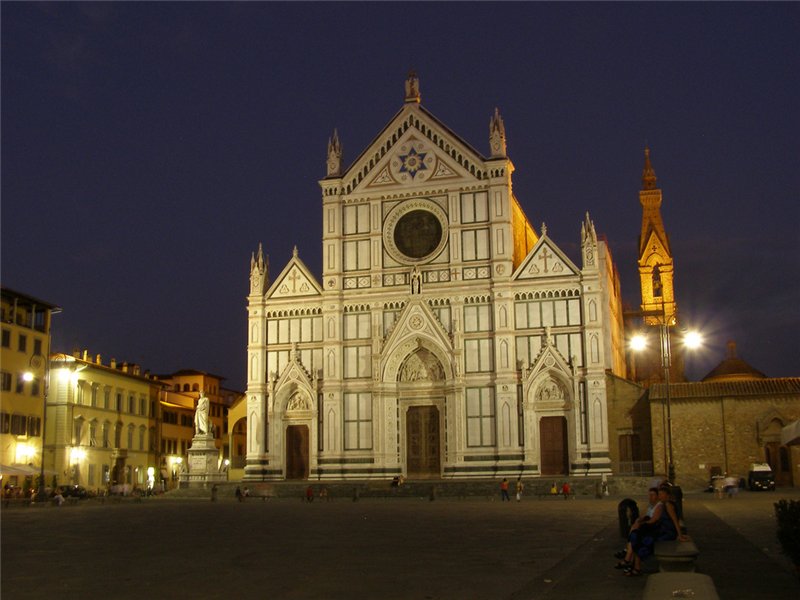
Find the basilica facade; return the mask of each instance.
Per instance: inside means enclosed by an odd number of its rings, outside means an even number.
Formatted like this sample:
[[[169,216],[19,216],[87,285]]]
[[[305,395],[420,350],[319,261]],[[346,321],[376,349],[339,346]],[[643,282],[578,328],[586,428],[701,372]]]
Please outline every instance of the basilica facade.
[[[410,478],[529,477],[610,472],[606,371],[624,377],[625,361],[619,284],[608,246],[597,235],[588,213],[574,230],[580,237],[580,255],[574,263],[548,235],[545,224],[536,230],[512,191],[513,165],[507,154],[504,123],[497,109],[490,119],[487,156],[480,153],[422,106],[418,79],[413,74],[406,80],[403,106],[347,169],[336,131],[328,143],[327,175],[321,182],[323,272],[317,277],[302,261],[297,250],[278,274],[271,274],[262,247],[252,256],[248,302],[247,448],[244,480]]]

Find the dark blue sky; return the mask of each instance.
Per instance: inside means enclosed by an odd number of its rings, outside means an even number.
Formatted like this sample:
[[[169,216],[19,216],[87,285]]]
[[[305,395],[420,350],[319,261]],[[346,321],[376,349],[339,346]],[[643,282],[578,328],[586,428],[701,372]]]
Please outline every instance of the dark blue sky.
[[[483,153],[488,152],[488,120],[496,105],[505,119],[516,195],[536,228],[545,220],[549,235],[576,260],[581,220],[586,210],[609,241],[622,278],[623,296],[638,305],[636,251],[641,215],[638,199],[644,147],[648,143],[664,199],[662,210],[675,257],[677,295],[683,324],[701,327],[710,339],[706,352],[690,360],[691,375],[702,376],[724,357],[726,340],[736,339],[740,356],[770,376],[800,376],[797,340],[800,329],[800,82],[800,7],[797,3],[559,4],[519,3],[2,3],[2,283],[64,307],[53,329],[55,349],[84,348],[162,373],[190,367],[225,375],[231,386],[244,388],[246,301],[250,252],[262,241],[276,276],[297,244],[302,260],[320,273],[321,197],[317,181],[325,175],[326,141],[336,126],[349,165],[402,105],[404,77],[412,66],[419,73],[423,105]]]

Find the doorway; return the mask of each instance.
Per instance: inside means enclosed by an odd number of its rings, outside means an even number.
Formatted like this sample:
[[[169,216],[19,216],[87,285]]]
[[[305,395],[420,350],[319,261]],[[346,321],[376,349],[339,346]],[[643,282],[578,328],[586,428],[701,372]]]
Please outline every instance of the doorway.
[[[441,477],[439,411],[435,406],[417,406],[409,408],[406,416],[407,474],[408,478],[437,478]]]
[[[561,416],[555,417],[542,417],[540,421],[541,467],[541,475],[568,475],[568,452],[566,418]]]
[[[309,474],[309,428],[305,425],[291,425],[287,427],[286,436],[286,479],[307,479]]]

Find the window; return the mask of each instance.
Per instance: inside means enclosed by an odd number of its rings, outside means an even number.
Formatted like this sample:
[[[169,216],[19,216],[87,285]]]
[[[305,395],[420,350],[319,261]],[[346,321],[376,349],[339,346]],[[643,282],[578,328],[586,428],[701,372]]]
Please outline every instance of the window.
[[[2,347],[9,348],[10,348],[10,330],[4,329],[2,329]]]
[[[25,382],[23,374],[19,374],[16,381],[16,386],[15,390],[17,394],[23,394],[24,392],[24,386]]]
[[[466,373],[491,371],[493,362],[492,357],[492,340],[488,339],[469,339],[464,342],[466,362],[465,369]]]
[[[111,393],[110,388],[105,388],[104,391],[104,408],[109,410],[110,406],[110,399]]]
[[[104,422],[102,430],[102,448],[108,448],[110,444],[109,445],[110,429],[110,422]]]
[[[8,434],[10,431],[10,414],[3,411],[0,415],[0,433],[4,434]]]
[[[41,435],[41,418],[36,416],[29,416],[27,420],[28,431],[28,435],[31,436],[37,437]]]
[[[352,313],[344,315],[344,324],[343,331],[344,339],[368,339],[370,336],[370,313]]]
[[[94,464],[89,464],[88,467],[88,485],[91,486],[95,485],[96,473],[96,465]]]
[[[34,339],[33,356],[37,356],[42,354],[42,341],[38,339]]]
[[[475,230],[462,231],[462,256],[464,261],[485,260],[489,258],[489,229],[479,229]]]
[[[141,397],[139,403],[139,413],[143,416],[147,416],[147,402],[145,397]]]
[[[474,447],[495,446],[495,406],[492,388],[468,388],[466,392],[467,420],[467,445]]]
[[[131,450],[133,449],[134,433],[134,427],[132,424],[128,426],[127,437],[127,448]]]
[[[97,446],[97,421],[91,421],[89,425],[89,446]]]
[[[370,266],[370,240],[360,240],[356,241],[343,242],[344,256],[344,271],[367,270]]]
[[[27,336],[20,334],[18,340],[18,351],[22,352],[26,352],[27,350]]]
[[[11,414],[11,425],[10,429],[11,434],[16,435],[25,435],[27,431],[27,418],[23,415]]]
[[[128,408],[128,412],[131,414],[136,414],[136,401],[133,395],[129,397]]]
[[[464,329],[465,333],[484,331],[492,331],[492,318],[491,305],[487,304],[480,305],[468,305],[464,307]]]
[[[81,445],[82,440],[82,436],[83,418],[78,418],[74,420],[73,439],[73,445]]]
[[[39,396],[40,390],[40,379],[35,377],[31,381],[31,396]]]
[[[371,393],[344,393],[344,444],[346,450],[372,449],[372,420]]]
[[[92,385],[91,388],[91,398],[90,402],[92,407],[97,407],[97,398],[98,388],[96,385]]]
[[[471,223],[488,221],[488,196],[487,192],[478,192],[476,193],[465,193],[461,194],[461,223]]]
[[[344,378],[365,378],[371,376],[371,346],[344,347]]]
[[[343,210],[343,231],[344,235],[369,233],[369,204],[361,204],[359,205],[353,205],[345,206]]]
[[[139,450],[146,450],[145,439],[146,432],[146,428],[144,426],[140,426],[139,431]]]
[[[0,375],[1,383],[0,388],[4,391],[11,391],[11,385],[12,377],[10,373],[3,371]]]

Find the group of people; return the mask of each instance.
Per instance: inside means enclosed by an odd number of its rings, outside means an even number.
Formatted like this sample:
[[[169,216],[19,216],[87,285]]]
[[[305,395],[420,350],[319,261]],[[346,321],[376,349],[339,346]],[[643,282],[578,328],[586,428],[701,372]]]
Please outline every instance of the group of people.
[[[625,576],[632,577],[641,575],[641,561],[653,554],[655,543],[659,541],[665,541],[679,539],[683,541],[689,538],[682,533],[675,505],[671,497],[671,485],[665,482],[657,487],[653,487],[648,490],[648,508],[645,514],[637,518],[632,525],[628,534],[628,541],[625,549],[615,554],[616,558],[620,559],[614,568],[622,570]]]
[[[565,500],[569,498],[572,494],[571,488],[569,482],[564,482],[560,489],[557,486],[555,482],[553,482],[550,491],[550,495],[557,495],[562,494]],[[510,485],[507,478],[504,478],[500,485],[501,501],[510,501],[509,491]],[[520,477],[518,477],[515,485],[516,501],[520,502],[523,494],[524,484]]]
[[[250,496],[250,491],[248,487],[246,487],[242,490],[238,485],[235,490],[235,496],[239,502],[244,502],[245,499]]]

